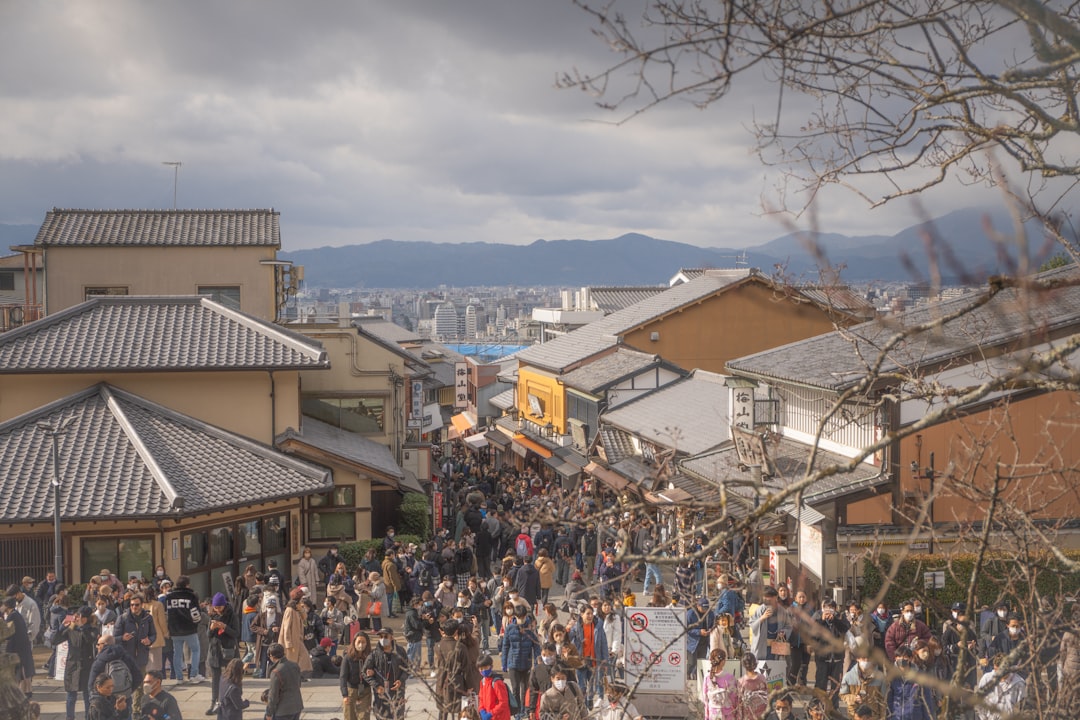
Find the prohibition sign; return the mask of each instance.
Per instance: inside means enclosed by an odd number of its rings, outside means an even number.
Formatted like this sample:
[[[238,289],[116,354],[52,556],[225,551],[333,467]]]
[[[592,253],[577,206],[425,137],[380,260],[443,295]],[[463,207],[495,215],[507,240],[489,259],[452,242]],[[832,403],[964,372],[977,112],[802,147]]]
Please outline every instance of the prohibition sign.
[[[674,652],[669,655],[668,659],[670,664],[674,666],[678,666],[681,662],[681,654],[677,652]]]
[[[663,657],[660,653],[654,653],[656,652],[650,654],[650,665],[658,665],[662,663]]]
[[[632,664],[637,665],[642,663],[644,659],[643,654],[639,652],[632,652],[630,658]]]
[[[629,623],[632,629],[636,632],[642,632],[648,627],[648,619],[643,613],[633,613],[629,619]]]

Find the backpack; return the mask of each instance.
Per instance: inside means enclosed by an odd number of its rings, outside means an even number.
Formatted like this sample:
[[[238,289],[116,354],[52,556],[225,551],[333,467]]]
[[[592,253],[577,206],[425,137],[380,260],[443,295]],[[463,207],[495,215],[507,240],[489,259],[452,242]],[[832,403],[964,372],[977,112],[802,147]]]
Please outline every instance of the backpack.
[[[492,686],[493,688],[496,682],[502,682],[507,692],[509,706],[511,715],[517,715],[520,711],[520,703],[501,675],[495,674],[491,675]]]
[[[515,544],[515,551],[517,556],[524,557],[529,555],[528,545],[526,539],[520,535]]]
[[[430,590],[432,586],[432,578],[429,565],[426,561],[422,563],[418,578],[419,584],[422,590]]]
[[[472,565],[472,558],[471,551],[467,548],[461,548],[456,551],[455,558],[455,570],[458,575],[470,573]]]
[[[114,682],[114,693],[119,694],[124,694],[131,691],[133,687],[132,675],[126,663],[119,659],[115,659],[110,661],[106,667],[105,674],[109,676]]]

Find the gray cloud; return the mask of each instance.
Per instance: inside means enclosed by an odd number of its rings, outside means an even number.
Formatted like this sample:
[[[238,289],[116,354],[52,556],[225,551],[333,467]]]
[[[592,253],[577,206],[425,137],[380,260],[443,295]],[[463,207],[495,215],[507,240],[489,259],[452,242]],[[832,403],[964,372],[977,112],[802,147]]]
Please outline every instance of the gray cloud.
[[[591,34],[586,16],[563,0],[405,0],[389,3],[188,0],[182,3],[68,1],[52,3],[3,3],[0,13],[0,222],[37,223],[49,207],[170,207],[173,173],[161,161],[182,160],[178,200],[183,207],[274,207],[281,210],[287,248],[390,239],[527,243],[538,238],[609,237],[631,230],[698,244],[742,247],[789,231],[782,223],[762,215],[762,193],[770,196],[778,175],[757,162],[746,127],[755,112],[770,112],[768,88],[742,87],[737,102],[703,112],[677,102],[618,126],[584,93],[554,89],[555,76],[574,66],[596,69],[614,58]],[[910,222],[910,206],[870,212],[849,194],[828,193],[820,224],[832,231],[894,231]],[[934,212],[971,203],[956,187],[939,194]]]

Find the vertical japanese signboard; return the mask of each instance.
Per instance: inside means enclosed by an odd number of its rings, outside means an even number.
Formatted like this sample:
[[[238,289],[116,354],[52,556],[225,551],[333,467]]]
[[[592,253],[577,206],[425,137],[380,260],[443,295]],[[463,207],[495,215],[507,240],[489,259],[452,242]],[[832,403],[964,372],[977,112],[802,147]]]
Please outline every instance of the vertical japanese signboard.
[[[685,693],[687,671],[686,663],[693,661],[687,657],[684,617],[685,610],[672,608],[629,607],[625,623],[625,653],[626,683],[638,693],[655,693],[660,694]]]
[[[424,423],[423,384],[423,380],[411,380],[411,394],[410,398],[411,402],[410,417],[408,427],[422,427]]]
[[[468,408],[468,366],[466,362],[457,362],[455,365],[454,408]]]

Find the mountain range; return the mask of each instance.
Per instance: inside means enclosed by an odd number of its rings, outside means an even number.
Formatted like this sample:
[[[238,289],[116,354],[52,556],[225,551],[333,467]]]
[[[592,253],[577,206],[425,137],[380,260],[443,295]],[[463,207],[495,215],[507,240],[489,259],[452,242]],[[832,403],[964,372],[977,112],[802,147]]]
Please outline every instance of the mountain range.
[[[734,267],[737,259],[768,274],[780,273],[797,282],[820,282],[819,256],[838,268],[840,280],[849,283],[919,282],[929,276],[929,253],[939,256],[943,282],[959,284],[981,282],[988,274],[1015,273],[1017,252],[988,238],[987,223],[1004,236],[1012,235],[1013,222],[1005,212],[975,208],[959,210],[889,235],[846,235],[835,233],[792,233],[751,248],[707,248],[630,233],[608,240],[537,240],[527,246],[479,242],[458,244],[383,240],[371,243],[280,252],[280,257],[305,266],[305,285],[314,288],[420,288],[507,285],[523,286],[650,285],[665,283],[679,268]],[[1037,223],[1026,226],[1030,244],[1029,263],[1035,269],[1058,251],[1043,240]],[[0,247],[33,243],[38,226],[0,224]]]

